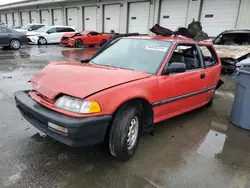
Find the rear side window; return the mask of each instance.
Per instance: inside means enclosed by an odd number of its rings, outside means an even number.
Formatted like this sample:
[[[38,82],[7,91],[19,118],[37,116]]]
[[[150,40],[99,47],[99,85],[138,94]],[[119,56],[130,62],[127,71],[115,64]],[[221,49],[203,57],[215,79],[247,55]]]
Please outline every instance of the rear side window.
[[[67,32],[75,32],[75,30],[71,28],[66,28]]]
[[[71,28],[65,27],[59,27],[61,28],[56,28],[56,31],[59,32],[74,32],[76,31]]]
[[[213,49],[209,46],[199,46],[200,50],[201,50],[202,56],[205,66],[206,67],[211,67],[217,65],[218,65],[218,61],[216,55],[216,54]]]
[[[38,29],[44,26],[45,25],[37,25],[37,29]]]
[[[95,32],[91,32],[88,34],[92,36],[96,36],[101,35],[99,33]]]
[[[33,25],[31,26],[30,26],[29,30],[34,30],[38,29],[38,26],[37,25]]]
[[[0,27],[0,33],[10,33],[10,32],[7,28],[3,27]]]

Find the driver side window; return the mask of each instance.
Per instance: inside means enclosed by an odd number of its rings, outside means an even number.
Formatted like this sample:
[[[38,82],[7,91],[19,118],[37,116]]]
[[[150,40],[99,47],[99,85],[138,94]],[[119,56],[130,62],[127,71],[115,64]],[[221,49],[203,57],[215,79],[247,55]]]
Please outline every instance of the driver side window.
[[[184,63],[186,66],[186,70],[192,70],[202,68],[202,66],[199,55],[196,45],[192,44],[180,44],[179,46],[178,44],[174,51],[171,58],[170,59],[168,63],[168,67],[171,63]]]

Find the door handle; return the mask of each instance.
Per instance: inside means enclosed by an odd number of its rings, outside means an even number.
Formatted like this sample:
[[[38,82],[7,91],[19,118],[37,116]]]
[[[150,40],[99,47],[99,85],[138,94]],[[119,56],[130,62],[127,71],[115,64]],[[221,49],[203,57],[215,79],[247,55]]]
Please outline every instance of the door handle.
[[[204,74],[203,72],[200,76],[201,79],[204,79],[206,76],[205,72]]]

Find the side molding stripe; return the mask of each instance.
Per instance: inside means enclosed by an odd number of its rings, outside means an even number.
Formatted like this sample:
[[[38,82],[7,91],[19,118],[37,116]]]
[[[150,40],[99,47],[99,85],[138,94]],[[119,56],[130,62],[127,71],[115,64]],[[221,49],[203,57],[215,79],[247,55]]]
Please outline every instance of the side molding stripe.
[[[206,88],[208,89],[201,90],[194,92],[179,96],[171,98],[156,102],[152,103],[153,108],[154,107],[166,104],[177,101],[183,99],[197,95],[203,93],[213,90],[217,87],[215,85],[214,87]]]

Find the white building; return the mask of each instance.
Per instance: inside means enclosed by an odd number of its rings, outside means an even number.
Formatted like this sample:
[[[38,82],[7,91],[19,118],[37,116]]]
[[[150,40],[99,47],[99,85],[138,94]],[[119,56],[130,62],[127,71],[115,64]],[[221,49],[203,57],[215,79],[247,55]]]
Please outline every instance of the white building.
[[[119,33],[134,32],[138,32],[144,34],[149,34],[149,28],[158,23],[163,26],[174,30],[180,26],[187,26],[193,19],[201,21],[205,32],[211,36],[215,36],[224,30],[238,28],[250,28],[250,0],[26,0],[21,2],[4,5],[0,5],[0,17],[2,22],[8,25],[24,25],[28,23],[42,23],[50,25],[68,25],[76,27],[79,30],[96,30],[100,32],[108,32],[112,29]]]

